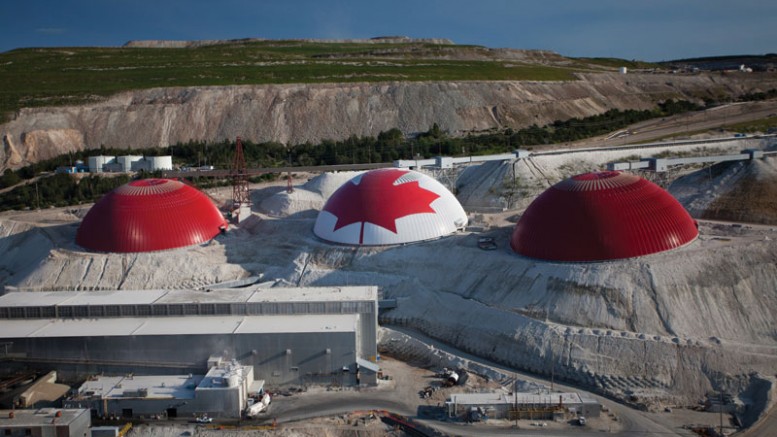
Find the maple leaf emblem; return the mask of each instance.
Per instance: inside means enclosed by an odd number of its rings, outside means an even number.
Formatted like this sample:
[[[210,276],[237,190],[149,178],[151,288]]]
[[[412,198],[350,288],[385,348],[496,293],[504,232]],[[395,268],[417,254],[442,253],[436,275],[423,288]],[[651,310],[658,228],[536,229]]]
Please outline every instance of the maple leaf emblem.
[[[382,170],[372,171],[362,174],[360,178],[347,182],[335,192],[323,209],[337,217],[334,231],[354,223],[361,223],[361,227],[359,243],[363,243],[364,225],[368,222],[397,234],[396,220],[406,216],[421,213],[435,213],[430,204],[441,196],[420,186],[418,180],[399,181],[408,171],[392,169]]]

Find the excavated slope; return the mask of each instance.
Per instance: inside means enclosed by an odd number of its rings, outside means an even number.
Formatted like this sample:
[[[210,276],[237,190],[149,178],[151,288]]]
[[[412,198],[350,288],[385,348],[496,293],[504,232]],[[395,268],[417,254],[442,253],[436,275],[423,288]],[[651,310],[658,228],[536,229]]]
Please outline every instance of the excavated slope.
[[[678,179],[670,186],[669,191],[678,198],[695,217],[707,219],[773,225],[777,225],[777,157],[768,157],[759,160],[717,164],[711,168],[703,169]]]
[[[128,148],[162,147],[191,140],[220,141],[238,136],[254,141],[276,141],[289,144],[371,135],[396,127],[410,134],[428,130],[435,123],[451,133],[500,127],[523,127],[533,124],[542,125],[561,119],[590,116],[611,109],[647,109],[668,98],[699,99],[738,95],[742,93],[777,88],[777,77],[768,74],[723,76],[706,75],[688,76],[659,74],[625,75],[599,73],[580,75],[579,80],[563,82],[411,82],[336,84],[306,84],[173,88],[161,88],[121,93],[102,102],[79,106],[22,109],[11,121],[0,126],[3,143],[0,153],[0,169],[18,167],[72,151],[105,147]]]

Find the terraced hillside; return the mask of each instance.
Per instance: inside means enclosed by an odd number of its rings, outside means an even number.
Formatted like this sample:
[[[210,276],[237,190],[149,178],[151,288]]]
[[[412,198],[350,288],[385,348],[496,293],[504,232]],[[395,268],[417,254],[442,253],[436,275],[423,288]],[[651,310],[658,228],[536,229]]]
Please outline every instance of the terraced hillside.
[[[0,109],[9,120],[1,126],[0,170],[17,168],[74,151],[105,148],[140,149],[195,141],[216,142],[239,135],[253,142],[271,141],[291,145],[370,136],[396,128],[407,136],[427,131],[435,124],[454,135],[508,128],[516,129],[601,114],[611,109],[651,109],[671,98],[697,102],[734,100],[743,95],[777,89],[777,73],[726,75],[708,74],[684,75],[647,71],[626,75],[616,73],[617,60],[569,59],[551,52],[502,49],[455,45],[442,41],[390,40],[375,42],[255,41],[231,41],[214,44],[147,44],[143,47],[27,49],[0,53]]]
[[[161,42],[133,42],[124,47],[91,47],[19,49],[0,54],[0,112],[5,113],[27,107],[88,103],[121,91],[162,87],[178,87],[257,84],[400,81],[517,80],[571,80],[573,72],[585,67],[585,62],[574,63],[553,53],[487,49],[483,47],[455,45],[448,43],[402,41],[332,43],[328,42],[236,40],[209,44],[177,44]]]

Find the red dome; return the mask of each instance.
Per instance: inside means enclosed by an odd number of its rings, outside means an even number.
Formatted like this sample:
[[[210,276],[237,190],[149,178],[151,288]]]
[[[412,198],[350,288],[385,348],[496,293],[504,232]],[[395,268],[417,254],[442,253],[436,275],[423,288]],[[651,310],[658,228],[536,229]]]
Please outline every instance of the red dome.
[[[559,261],[597,261],[635,257],[677,248],[694,240],[698,234],[696,223],[678,201],[661,188],[649,181],[635,175],[614,171],[582,174],[565,180],[548,189],[532,202],[516,225],[511,238],[511,247],[517,253],[534,258]]]
[[[207,196],[198,190],[179,181],[163,179],[145,179],[133,181],[117,188],[103,197],[92,207],[83,220],[76,235],[76,242],[84,248],[105,252],[141,252],[171,249],[205,242],[217,235],[226,223],[221,213]]]

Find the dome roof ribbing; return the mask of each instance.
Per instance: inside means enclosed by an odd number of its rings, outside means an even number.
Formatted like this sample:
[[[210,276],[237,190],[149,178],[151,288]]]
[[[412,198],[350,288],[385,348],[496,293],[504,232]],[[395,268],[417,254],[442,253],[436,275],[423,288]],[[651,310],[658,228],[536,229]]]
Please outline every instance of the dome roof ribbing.
[[[130,182],[117,188],[100,199],[90,210],[84,218],[77,232],[76,243],[85,248],[103,252],[141,252],[163,250],[198,244],[210,240],[226,227],[226,222],[218,209],[206,195],[195,188],[178,181],[165,179],[144,179]]]
[[[526,210],[514,229],[511,239],[511,246],[514,251],[522,255],[534,258],[558,261],[597,261],[635,257],[677,248],[694,240],[698,235],[696,223],[678,201],[660,187],[636,175],[614,171],[581,174],[560,182],[539,195]]]

